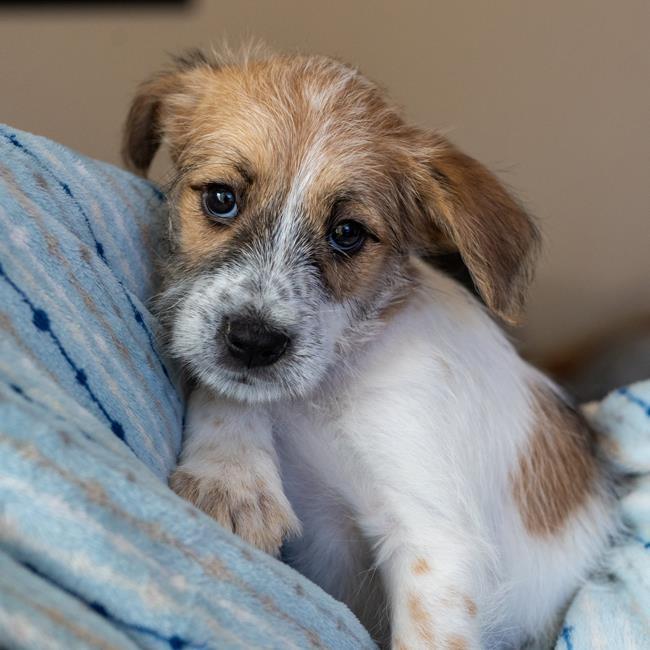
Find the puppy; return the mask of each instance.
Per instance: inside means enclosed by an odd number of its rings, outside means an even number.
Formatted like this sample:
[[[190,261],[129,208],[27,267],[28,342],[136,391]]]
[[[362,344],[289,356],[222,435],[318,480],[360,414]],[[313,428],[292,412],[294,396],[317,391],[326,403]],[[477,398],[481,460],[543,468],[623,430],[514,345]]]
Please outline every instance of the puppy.
[[[520,313],[540,240],[534,223],[488,170],[438,135],[407,124],[378,88],[354,69],[329,58],[267,55],[217,60],[195,53],[139,87],[126,124],[123,156],[132,168],[145,174],[161,142],[168,144],[176,174],[169,190],[170,217],[158,312],[168,334],[170,349],[193,381],[182,455],[170,482],[174,490],[246,540],[273,555],[283,545],[293,566],[353,609],[377,639],[397,649],[511,647],[550,637],[563,607],[604,550],[615,525],[608,481],[597,459],[588,427],[550,381],[520,359],[495,321],[515,322]],[[484,305],[454,280],[420,258],[458,252]]]

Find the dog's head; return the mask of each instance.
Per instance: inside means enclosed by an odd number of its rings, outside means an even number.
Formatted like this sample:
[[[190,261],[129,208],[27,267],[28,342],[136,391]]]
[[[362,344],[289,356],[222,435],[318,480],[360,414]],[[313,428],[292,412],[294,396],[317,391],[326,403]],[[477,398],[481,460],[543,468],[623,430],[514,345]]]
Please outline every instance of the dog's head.
[[[402,296],[408,282],[409,254],[458,250],[488,308],[507,322],[516,319],[529,280],[538,239],[535,226],[489,171],[438,135],[407,125],[377,87],[349,66],[323,57],[275,56],[217,62],[195,53],[141,86],[130,111],[125,130],[124,158],[131,167],[145,174],[162,140],[168,144],[177,175],[170,187],[170,251],[159,308],[168,329],[172,351],[196,379],[229,396],[252,402],[305,394],[314,388],[330,366],[372,330],[371,326]]]

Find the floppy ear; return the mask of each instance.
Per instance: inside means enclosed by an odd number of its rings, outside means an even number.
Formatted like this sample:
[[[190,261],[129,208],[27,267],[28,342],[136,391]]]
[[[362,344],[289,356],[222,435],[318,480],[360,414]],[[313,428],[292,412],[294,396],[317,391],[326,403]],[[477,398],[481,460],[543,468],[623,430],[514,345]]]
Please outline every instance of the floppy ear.
[[[169,122],[181,122],[183,117],[180,113],[187,110],[192,105],[192,98],[189,92],[190,82],[190,70],[204,66],[213,67],[202,53],[197,50],[175,58],[173,67],[142,83],[138,88],[127,117],[124,128],[121,153],[125,165],[130,169],[145,176],[158,149],[169,130],[179,130]]]
[[[527,288],[531,280],[540,243],[540,234],[533,221],[505,189],[493,174],[477,161],[461,152],[441,136],[419,133],[416,145],[416,170],[410,180],[415,183],[419,215],[416,224],[416,243],[426,250],[439,250],[441,239],[447,243],[447,248],[458,250],[479,293],[491,311],[509,323],[517,322],[524,303]]]
[[[166,75],[157,77],[140,85],[131,106],[124,126],[122,146],[122,157],[125,164],[128,168],[142,175],[146,176],[154,156],[162,141],[161,120],[161,106],[167,93],[172,89],[172,80]]]

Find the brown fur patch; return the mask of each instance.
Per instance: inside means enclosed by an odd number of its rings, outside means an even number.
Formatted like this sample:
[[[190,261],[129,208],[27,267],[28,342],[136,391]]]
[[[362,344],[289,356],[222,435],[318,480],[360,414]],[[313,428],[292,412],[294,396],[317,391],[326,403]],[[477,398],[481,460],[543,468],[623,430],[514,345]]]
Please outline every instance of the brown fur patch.
[[[468,615],[472,618],[476,617],[478,610],[476,603],[473,599],[466,595],[462,597],[465,609]]]
[[[438,603],[441,608],[450,608],[457,609],[462,608],[470,618],[475,618],[478,612],[478,608],[475,601],[467,595],[462,595],[457,589],[449,588],[446,594],[439,597]]]
[[[431,567],[425,558],[418,558],[413,564],[411,568],[413,573],[417,575],[422,575],[427,573],[431,571]]]
[[[594,487],[597,469],[593,448],[593,434],[587,423],[578,412],[572,409],[547,389],[535,388],[534,392],[536,417],[528,448],[521,454],[518,470],[512,479],[512,491],[523,521],[529,533],[538,536],[549,536],[559,531],[573,512],[583,505]]]
[[[434,647],[435,639],[432,627],[432,622],[429,614],[426,610],[421,600],[417,595],[412,594],[408,596],[407,604],[409,613],[421,638],[428,644],[428,647]]]
[[[446,648],[449,650],[467,650],[468,646],[467,640],[462,637],[458,636],[452,636],[447,642]]]

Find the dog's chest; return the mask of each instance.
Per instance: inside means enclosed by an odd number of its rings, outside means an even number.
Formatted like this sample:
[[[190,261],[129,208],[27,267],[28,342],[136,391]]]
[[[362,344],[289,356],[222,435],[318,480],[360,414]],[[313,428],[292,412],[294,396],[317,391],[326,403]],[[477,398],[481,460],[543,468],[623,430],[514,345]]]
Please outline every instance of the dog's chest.
[[[309,404],[302,404],[275,414],[274,421],[274,439],[280,459],[282,475],[290,500],[294,494],[299,500],[309,492],[311,499],[322,499],[326,495],[336,495],[337,501],[353,490],[352,486],[358,482],[352,467],[351,459],[355,455],[354,426],[347,412],[347,405],[338,403],[326,403],[320,400]]]
[[[430,399],[404,389],[399,373],[389,362],[385,373],[366,373],[363,380],[343,382],[334,390],[325,390],[315,398],[276,409],[273,415],[274,442],[280,459],[281,473],[286,492],[297,511],[312,510],[315,506],[328,511],[342,509],[346,518],[352,513],[370,512],[382,507],[380,503],[373,503],[378,494],[377,487],[392,484],[401,484],[413,475],[424,486],[432,476],[439,473],[437,466],[441,458],[437,452],[438,442],[430,424],[433,404]]]

